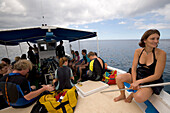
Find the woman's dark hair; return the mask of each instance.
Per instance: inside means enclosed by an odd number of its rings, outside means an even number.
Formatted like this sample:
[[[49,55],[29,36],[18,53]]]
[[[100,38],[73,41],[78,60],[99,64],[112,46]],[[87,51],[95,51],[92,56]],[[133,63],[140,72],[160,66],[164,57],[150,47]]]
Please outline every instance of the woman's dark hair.
[[[82,52],[86,54],[87,54],[87,50],[85,49],[83,49]]]
[[[21,59],[27,59],[26,56],[26,54],[22,54]]]
[[[78,55],[76,56],[79,56],[79,52],[77,51],[74,52]]]
[[[145,45],[144,40],[145,40],[151,35],[156,33],[157,34],[160,36],[160,32],[156,29],[149,29],[151,30],[147,30],[143,35],[141,38],[140,42],[139,43],[140,48],[141,47],[145,47]]]
[[[97,57],[97,53],[95,52],[94,53]]]

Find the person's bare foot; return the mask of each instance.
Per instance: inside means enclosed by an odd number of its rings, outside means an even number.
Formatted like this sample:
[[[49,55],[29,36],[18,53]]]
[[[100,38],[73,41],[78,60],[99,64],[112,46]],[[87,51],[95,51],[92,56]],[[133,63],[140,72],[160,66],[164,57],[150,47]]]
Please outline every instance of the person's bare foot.
[[[114,100],[115,102],[126,99],[125,95],[119,95],[118,97],[114,98]]]
[[[127,103],[131,103],[133,98],[133,93],[131,93],[124,101]]]

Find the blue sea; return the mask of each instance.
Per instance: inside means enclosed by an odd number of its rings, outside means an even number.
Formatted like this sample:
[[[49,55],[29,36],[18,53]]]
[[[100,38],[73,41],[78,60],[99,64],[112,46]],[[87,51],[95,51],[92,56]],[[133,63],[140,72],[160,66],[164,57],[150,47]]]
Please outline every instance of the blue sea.
[[[99,53],[101,58],[103,58],[108,65],[113,67],[121,69],[125,71],[129,71],[128,70],[132,65],[133,58],[135,50],[138,48],[140,48],[138,44],[139,42],[139,40],[99,40]],[[158,47],[159,48],[165,51],[167,54],[166,66],[164,71],[163,76],[164,82],[170,82],[170,39],[164,39],[160,40]],[[90,41],[81,41],[80,44],[80,50],[85,49],[87,49],[89,53],[91,51],[96,51],[97,53],[97,41],[92,40]],[[72,42],[72,49],[74,50],[78,50],[78,42],[74,42],[73,44]],[[169,86],[165,86],[164,90],[168,92],[170,95],[170,84]]]
[[[138,46],[139,40],[99,40],[99,54],[101,58],[103,58],[108,65],[113,67],[121,69],[125,71],[129,71],[128,70],[132,65],[133,57],[135,50],[136,49],[140,47]],[[158,48],[159,48],[165,51],[167,54],[166,66],[163,74],[163,78],[165,82],[170,82],[170,39],[161,39]],[[21,46],[21,48],[22,52],[20,51],[20,47],[18,46],[11,46],[7,47],[9,56],[9,58],[13,61],[15,56],[21,56],[21,52],[26,54],[28,50],[28,46],[26,43],[22,43]],[[95,40],[82,40],[84,41],[80,41],[80,50],[85,49],[87,49],[88,52],[93,51],[97,52],[97,41]],[[7,57],[6,50],[5,46],[0,45],[0,58]],[[74,41],[76,42],[71,42],[72,48],[74,50],[80,51],[79,50],[79,45],[78,41]],[[164,90],[168,92],[170,95],[170,86],[165,86]],[[68,43],[64,43],[66,51],[66,52],[70,53],[68,51],[69,44]]]

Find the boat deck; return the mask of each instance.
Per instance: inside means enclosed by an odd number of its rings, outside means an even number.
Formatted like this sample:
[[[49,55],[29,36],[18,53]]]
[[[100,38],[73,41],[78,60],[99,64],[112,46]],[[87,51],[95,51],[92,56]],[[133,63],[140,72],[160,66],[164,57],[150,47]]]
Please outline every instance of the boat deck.
[[[120,94],[119,91],[115,91],[117,92],[111,92],[103,93],[97,92],[93,94],[89,95],[85,97],[83,97],[79,95],[78,98],[78,102],[75,111],[75,113],[142,113],[142,112],[135,102],[133,100],[132,103],[126,103],[122,100],[118,102],[114,102],[113,99],[113,98],[118,96]],[[10,107],[2,110],[0,110],[0,113],[30,113],[34,104],[26,108],[14,108]],[[108,90],[117,89],[117,87],[116,85],[112,85],[108,88],[104,90]],[[128,93],[127,94],[128,96]]]
[[[30,113],[35,103],[30,106],[25,108],[14,108],[10,107],[0,110],[0,113]]]
[[[98,92],[85,97],[78,96],[78,102],[75,111],[75,113],[143,113],[136,103],[133,101],[130,103],[125,103],[124,100],[122,100],[118,102],[114,102],[113,99],[113,98],[118,96],[120,94],[119,91],[115,91],[117,92],[112,92],[102,93]],[[110,90],[117,89],[117,87],[116,85],[112,85],[108,88],[104,90]]]

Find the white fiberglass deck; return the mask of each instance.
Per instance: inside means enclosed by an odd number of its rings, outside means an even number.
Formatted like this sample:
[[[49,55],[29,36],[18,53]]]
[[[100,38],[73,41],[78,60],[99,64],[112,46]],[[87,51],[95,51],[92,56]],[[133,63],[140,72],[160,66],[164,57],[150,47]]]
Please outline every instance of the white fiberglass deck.
[[[0,113],[30,113],[35,103],[34,104],[28,107],[24,108],[14,108],[10,107],[0,110]]]
[[[120,95],[119,91],[114,92],[100,93],[100,91],[95,93],[94,93],[85,97],[79,96],[78,97],[78,102],[75,111],[75,113],[143,113],[136,103],[133,100],[132,103],[125,103],[124,100],[122,100],[118,102],[114,102],[113,99],[114,98]],[[105,89],[106,90],[118,89],[116,85],[112,85]],[[81,86],[82,88],[83,90],[83,86]],[[89,84],[88,84],[89,86],[91,85]]]
[[[142,113],[142,112],[135,102],[133,100],[132,103],[126,103],[122,100],[118,102],[114,102],[113,99],[114,98],[118,96],[120,94],[119,91],[113,92],[104,93],[100,93],[100,91],[97,92],[92,94],[91,94],[85,97],[79,96],[78,97],[78,102],[75,111],[75,113]],[[30,113],[31,109],[32,111],[33,104],[32,106],[25,108],[14,108],[10,107],[2,110],[0,110],[0,113]],[[110,88],[106,88],[105,90],[117,89],[117,87],[116,85],[112,85],[108,87]],[[88,87],[86,85],[82,85],[82,90],[84,87]],[[90,84],[89,82],[88,85],[89,89],[91,89]],[[97,86],[97,81],[96,83],[96,88]],[[93,87],[95,87],[94,85],[93,83]],[[101,85],[100,83],[99,85]]]

